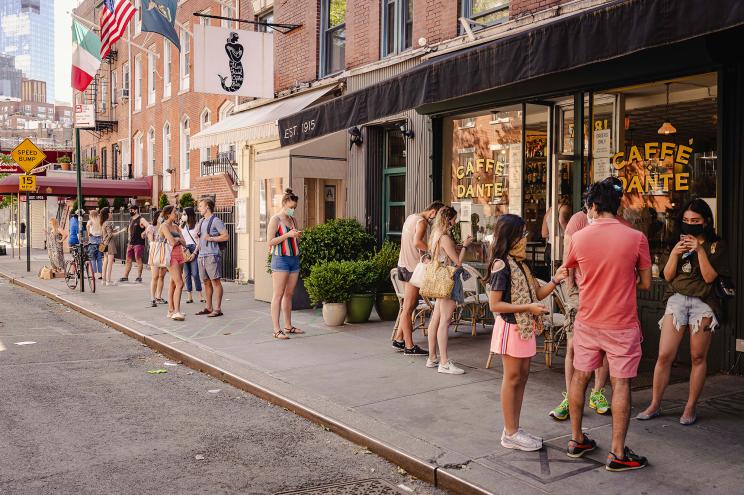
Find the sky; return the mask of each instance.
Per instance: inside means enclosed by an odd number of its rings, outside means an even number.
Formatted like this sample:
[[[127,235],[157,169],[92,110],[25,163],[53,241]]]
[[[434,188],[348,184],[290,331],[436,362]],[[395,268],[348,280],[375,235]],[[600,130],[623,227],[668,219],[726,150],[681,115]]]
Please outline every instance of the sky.
[[[55,96],[57,101],[72,103],[71,72],[71,52],[72,48],[71,33],[71,17],[67,12],[71,11],[79,2],[79,0],[54,0],[55,40]]]

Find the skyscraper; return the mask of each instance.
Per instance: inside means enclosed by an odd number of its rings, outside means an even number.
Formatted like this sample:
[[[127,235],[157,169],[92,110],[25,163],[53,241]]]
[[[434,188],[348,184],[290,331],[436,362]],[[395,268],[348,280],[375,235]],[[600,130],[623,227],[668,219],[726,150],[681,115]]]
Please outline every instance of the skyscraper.
[[[53,0],[0,0],[0,53],[14,57],[15,67],[23,72],[25,78],[46,81],[47,95],[47,102],[54,102],[54,85],[55,64],[54,49],[55,45],[54,36],[54,21]]]

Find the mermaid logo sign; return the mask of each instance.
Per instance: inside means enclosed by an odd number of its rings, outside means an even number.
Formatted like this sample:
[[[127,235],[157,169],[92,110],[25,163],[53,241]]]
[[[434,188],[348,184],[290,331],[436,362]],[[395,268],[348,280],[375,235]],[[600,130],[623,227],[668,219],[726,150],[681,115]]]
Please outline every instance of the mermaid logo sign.
[[[273,78],[273,34],[201,25],[194,25],[194,91],[217,94],[270,98],[274,97]]]

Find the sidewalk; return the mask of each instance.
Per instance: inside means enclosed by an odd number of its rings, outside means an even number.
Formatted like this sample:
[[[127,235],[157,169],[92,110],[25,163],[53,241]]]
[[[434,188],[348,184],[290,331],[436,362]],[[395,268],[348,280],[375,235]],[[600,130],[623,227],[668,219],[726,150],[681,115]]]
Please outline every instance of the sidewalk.
[[[188,318],[182,323],[165,318],[166,307],[149,308],[148,284],[127,283],[112,287],[98,287],[96,294],[69,291],[62,280],[41,281],[36,275],[46,260],[46,252],[34,250],[30,275],[25,272],[25,262],[0,256],[0,274],[117,323],[143,336],[152,347],[168,346],[224,371],[223,377],[231,382],[233,376],[252,384],[253,390],[266,398],[279,397],[278,403],[297,404],[297,413],[315,420],[387,457],[421,477],[456,492],[533,494],[538,493],[667,494],[698,493],[740,493],[744,478],[738,459],[744,458],[744,377],[718,376],[710,377],[698,413],[699,423],[687,428],[677,423],[686,397],[687,383],[673,384],[668,390],[662,418],[647,423],[632,421],[627,444],[650,460],[651,467],[634,473],[611,473],[604,471],[604,461],[610,441],[610,418],[597,415],[587,407],[585,426],[601,447],[587,459],[572,460],[563,453],[570,433],[569,424],[552,421],[546,413],[555,406],[564,387],[561,362],[546,370],[540,353],[534,360],[523,407],[522,426],[545,439],[546,448],[534,454],[505,450],[498,444],[502,425],[499,406],[500,362],[495,358],[493,370],[484,369],[490,342],[490,329],[472,338],[469,333],[450,333],[450,355],[468,371],[464,376],[443,375],[424,367],[425,358],[408,358],[391,350],[389,340],[392,322],[376,322],[332,328],[324,326],[319,309],[297,312],[293,323],[308,333],[283,342],[272,338],[268,304],[254,301],[252,286],[225,284],[224,317],[212,319],[192,315],[202,307],[198,303],[181,305]],[[634,414],[648,402],[651,390],[634,391]],[[124,265],[115,265],[114,278],[120,278]],[[423,344],[423,335],[416,334],[417,343]]]

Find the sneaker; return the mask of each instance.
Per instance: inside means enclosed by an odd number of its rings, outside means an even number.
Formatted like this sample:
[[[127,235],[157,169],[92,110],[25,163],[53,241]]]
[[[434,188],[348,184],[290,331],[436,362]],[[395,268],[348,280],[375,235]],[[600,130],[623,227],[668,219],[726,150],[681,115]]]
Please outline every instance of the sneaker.
[[[404,341],[400,341],[392,340],[392,346],[396,351],[401,352],[405,350],[405,343]]]
[[[450,360],[445,363],[438,365],[438,372],[448,374],[456,374],[454,375],[464,374],[465,372],[464,370],[455,366],[453,362]]]
[[[543,438],[532,434],[526,431],[521,427],[520,426],[519,431],[520,431],[529,437],[534,439],[542,443],[543,442]]]
[[[152,300],[151,301],[150,307],[157,307],[157,304],[155,300],[154,299]]]
[[[185,320],[185,316],[183,313],[177,312],[172,314],[171,319],[173,319],[175,321],[183,321]]]
[[[439,359],[436,359],[432,360],[431,358],[427,358],[426,367],[429,368],[433,368],[438,367],[439,363]]]
[[[97,280],[102,280],[102,276],[99,275],[97,278],[99,279]]]
[[[504,448],[526,451],[536,451],[541,449],[543,445],[541,440],[528,434],[520,428],[517,432],[510,436],[506,434],[505,430],[502,431],[501,444]]]
[[[624,450],[624,459],[619,459],[612,451],[608,455],[606,465],[606,470],[617,472],[640,469],[645,467],[649,464],[647,458],[635,454],[631,449],[626,446]]]
[[[135,280],[135,282],[141,283],[142,282],[142,278],[141,277],[137,277]]]
[[[589,405],[590,408],[594,409],[596,413],[602,415],[606,414],[610,412],[610,406],[604,394],[604,388],[600,389],[601,390],[594,391],[590,394]]]
[[[573,439],[569,441],[567,451],[567,456],[574,458],[578,458],[582,457],[586,453],[591,452],[595,450],[597,446],[596,441],[592,440],[585,433],[583,439],[580,441],[573,440]]]
[[[563,392],[563,399],[561,403],[555,408],[549,412],[549,416],[558,421],[563,421],[569,418],[569,406],[566,392]]]
[[[411,348],[404,348],[403,353],[407,356],[428,356],[429,354],[428,350],[420,348],[418,345],[415,345]]]
[[[128,278],[126,277],[121,277],[119,280],[119,282],[128,282]]]

